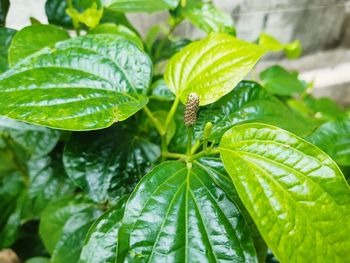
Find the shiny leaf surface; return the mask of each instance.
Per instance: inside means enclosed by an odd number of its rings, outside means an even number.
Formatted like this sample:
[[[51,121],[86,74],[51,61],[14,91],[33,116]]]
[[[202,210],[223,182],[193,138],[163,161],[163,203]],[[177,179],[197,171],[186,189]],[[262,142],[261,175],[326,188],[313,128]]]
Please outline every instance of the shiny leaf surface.
[[[11,43],[12,39],[16,32],[15,30],[7,28],[0,28],[0,47],[1,45],[0,54],[0,73],[7,70],[8,68],[8,49]]]
[[[213,104],[203,108],[200,112],[195,129],[196,138],[201,138],[204,125],[209,121],[213,123],[212,133],[210,139],[219,142],[222,135],[230,128],[235,125],[246,122],[260,122],[278,126],[285,129],[302,136],[310,134],[316,126],[313,123],[294,113],[278,99],[263,89],[258,83],[247,81],[242,81],[234,90]]]
[[[50,50],[46,49],[42,51],[37,55],[26,59],[7,72],[0,76],[0,114],[5,115],[14,119],[23,120],[31,123],[68,130],[87,130],[98,129],[110,126],[114,122],[125,120],[144,106],[147,102],[146,95],[150,80],[152,68],[150,59],[132,43],[112,35],[104,35],[100,34],[80,37],[57,43],[54,49]]]
[[[113,10],[120,12],[155,12],[169,9],[173,9],[179,4],[179,0],[103,0],[105,6],[110,9]]]
[[[163,79],[159,79],[159,80],[152,84],[150,98],[162,101],[173,101],[175,98],[174,94],[169,90]]]
[[[260,73],[260,78],[262,82],[265,89],[273,94],[285,96],[302,93],[307,87],[306,83],[298,79],[297,75],[287,71],[287,70],[279,66],[275,65],[275,66],[270,67]]]
[[[55,146],[59,139],[60,134],[59,131],[50,129],[43,127],[29,124],[11,119],[6,117],[0,116],[0,134],[7,134],[17,143],[22,146],[26,151],[32,155],[39,156],[43,156],[51,151]]]
[[[306,139],[324,151],[329,155],[340,165],[350,166],[350,120],[348,117],[347,119],[336,121],[330,121],[323,124],[313,133]]]
[[[96,222],[92,226],[89,231],[86,237],[84,245],[80,256],[79,263],[112,263],[116,262],[116,258],[117,240],[118,235],[124,213],[125,204],[127,200],[127,197],[124,197],[114,206],[98,218]]]
[[[200,105],[204,105],[213,103],[232,90],[252,68],[265,52],[265,50],[258,46],[235,38],[226,34],[212,33],[207,37],[199,41],[194,42],[187,46],[174,56],[168,63],[164,76],[165,81],[170,90],[185,104],[189,93],[193,92],[197,93],[200,98]]]
[[[221,262],[225,261],[236,262],[256,262],[255,252],[245,223],[238,209],[225,192],[216,185],[211,175],[194,163],[192,168],[187,168],[185,163],[173,161],[163,163],[155,168],[141,180],[130,197],[126,205],[123,221],[119,234],[118,262]]]
[[[64,153],[64,163],[66,171],[72,180],[86,192],[94,201],[102,203],[108,200],[112,200],[132,191],[137,181],[149,170],[151,166],[158,158],[160,154],[160,147],[141,137],[135,132],[135,128],[126,128],[122,126],[113,126],[99,132],[78,133],[74,134],[67,143]]]
[[[56,202],[51,205],[42,213],[39,230],[41,238],[43,241],[46,248],[50,253],[52,257],[50,262],[77,262],[83,245],[84,239],[89,229],[93,222],[100,214],[100,213],[93,205],[82,198],[81,197],[73,199],[71,197],[67,197]]]
[[[350,189],[337,165],[326,155],[313,145],[294,135],[276,127],[263,124],[245,124],[233,128],[225,133],[220,144],[221,156],[225,167],[232,179],[239,195],[243,203],[256,224],[267,245],[281,262],[344,262],[344,258],[349,258],[349,253],[350,238],[348,234],[350,230]]]
[[[16,33],[11,43],[9,50],[9,62],[11,66],[16,64],[23,59],[46,47],[54,47],[57,42],[69,39],[69,35],[66,31],[59,28],[55,26],[49,25],[33,25],[24,28]]]

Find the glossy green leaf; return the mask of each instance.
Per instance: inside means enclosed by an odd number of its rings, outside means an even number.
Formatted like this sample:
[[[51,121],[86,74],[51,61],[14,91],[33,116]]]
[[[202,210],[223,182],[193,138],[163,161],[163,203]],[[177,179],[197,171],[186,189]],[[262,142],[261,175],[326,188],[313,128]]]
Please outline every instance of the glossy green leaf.
[[[13,39],[9,49],[9,62],[11,66],[16,64],[23,59],[46,47],[53,48],[57,42],[69,39],[69,34],[64,30],[52,25],[33,25],[24,28],[16,33]]]
[[[84,242],[84,239],[90,227],[94,221],[100,214],[100,213],[93,205],[82,198],[81,197],[73,199],[70,196],[54,203],[44,210],[41,217],[39,232],[42,240],[46,248],[50,253],[52,257],[50,262],[54,263],[59,262],[65,263],[68,262],[77,262]]]
[[[234,88],[252,68],[265,52],[265,50],[257,45],[246,42],[225,34],[213,33],[202,40],[194,42],[184,48],[170,60],[165,72],[164,77],[166,83],[170,90],[185,104],[189,93],[193,92],[197,93],[200,98],[200,105],[206,105],[215,102]]]
[[[218,9],[211,3],[204,3],[194,8],[191,8],[184,12],[184,17],[191,21],[191,23],[200,29],[207,33],[217,32],[218,33],[227,33],[231,35],[235,35],[235,30],[233,26],[233,21],[230,15]]]
[[[262,33],[259,38],[259,45],[260,45],[270,51],[278,52],[279,51],[284,51],[289,59],[294,59],[300,57],[302,50],[301,42],[298,40],[296,40],[290,43],[284,44],[283,44],[275,38],[265,33]]]
[[[182,39],[174,41],[172,41],[166,38],[156,39],[152,45],[151,51],[154,62],[156,63],[169,59],[175,54],[191,43],[191,41],[187,39]],[[149,40],[147,41],[151,41],[153,40]]]
[[[17,31],[12,29],[6,28],[1,28],[0,26],[0,47],[1,45],[0,54],[0,74],[8,69],[8,49],[14,36],[16,32]]]
[[[5,115],[14,119],[21,120],[31,123],[68,130],[87,130],[100,129],[109,126],[115,122],[125,120],[143,107],[147,102],[146,96],[152,72],[151,62],[147,55],[130,42],[112,35],[104,35],[100,34],[80,37],[57,43],[52,50],[46,49],[37,54],[26,59],[7,72],[0,76],[0,115]]]
[[[54,148],[58,141],[60,135],[59,131],[50,129],[43,127],[29,124],[22,122],[17,121],[6,117],[0,116],[0,134],[7,134],[17,143],[23,147],[26,151],[32,155],[39,156],[43,156],[50,152]]]
[[[143,49],[143,43],[139,36],[133,31],[125,26],[121,25],[117,25],[112,23],[105,23],[98,26],[89,32],[91,34],[114,34],[125,39],[130,41],[137,45],[140,49]]]
[[[80,256],[79,263],[115,263],[116,259],[117,239],[122,220],[124,213],[125,204],[127,200],[127,197],[124,197],[114,206],[102,215],[96,221],[92,226],[89,231],[86,237],[84,245]]]
[[[169,90],[164,80],[162,79],[160,79],[158,80],[152,84],[151,88],[151,92],[150,97],[152,99],[163,101],[173,101],[175,98],[174,94]]]
[[[249,262],[256,262],[256,256],[249,233],[242,216],[236,206],[222,189],[218,187],[209,173],[196,164],[188,168],[185,163],[173,161],[163,163],[155,168],[141,180],[127,202],[122,225],[120,229],[118,240],[118,262]]]
[[[307,87],[306,83],[298,79],[298,76],[277,65],[265,69],[261,74],[260,72],[260,79],[262,80],[262,84],[266,90],[274,94],[279,95],[286,96],[300,93],[304,92]]]
[[[306,139],[324,151],[329,155],[340,165],[350,166],[350,118],[337,121],[330,121],[323,124],[313,133],[309,136]]]
[[[155,12],[169,9],[173,9],[176,8],[179,3],[179,0],[103,0],[105,6],[110,9],[113,10],[120,12]]]
[[[63,157],[65,168],[70,178],[87,193],[94,201],[102,203],[108,200],[113,200],[131,191],[134,187],[136,182],[149,170],[151,166],[160,156],[160,150],[159,146],[154,144],[140,136],[136,131],[136,127],[125,127],[120,125],[118,126],[113,126],[107,129],[96,132],[80,133],[74,134],[67,143]]]
[[[22,217],[27,219],[38,218],[43,210],[53,202],[59,200],[63,195],[72,194],[75,189],[74,185],[65,173],[61,160],[62,156],[56,153],[51,155],[37,159],[33,159],[28,162],[28,168],[29,182],[28,192],[22,210]]]
[[[314,123],[292,112],[285,104],[262,88],[258,83],[247,81],[242,81],[234,90],[213,104],[203,108],[200,112],[195,129],[196,138],[201,139],[204,125],[209,121],[213,123],[212,133],[209,140],[215,140],[219,142],[222,135],[230,128],[235,125],[246,122],[260,122],[278,126],[301,136],[305,136],[311,133],[316,126]]]
[[[10,5],[10,1],[8,0],[0,0],[0,27],[4,27],[5,25],[6,18]]]
[[[25,263],[50,263],[50,259],[49,258],[41,257],[35,257],[31,258],[25,261]]]
[[[269,247],[281,262],[344,262],[344,258],[350,258],[350,238],[348,234],[350,230],[350,189],[338,167],[329,157],[313,145],[294,135],[279,128],[263,124],[245,124],[233,128],[225,133],[219,147],[224,165],[230,176],[243,203],[256,224],[261,234]]]

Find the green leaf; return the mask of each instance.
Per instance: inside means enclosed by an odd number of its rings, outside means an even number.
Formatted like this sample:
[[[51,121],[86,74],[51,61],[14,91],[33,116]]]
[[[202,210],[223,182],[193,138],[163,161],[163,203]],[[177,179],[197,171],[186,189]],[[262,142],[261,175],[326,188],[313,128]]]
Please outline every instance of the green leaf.
[[[17,121],[6,117],[0,116],[0,133],[9,135],[13,140],[24,148],[29,154],[34,155],[38,157],[43,156],[50,152],[54,148],[58,141],[60,136],[60,132],[56,130],[49,129],[44,127],[33,125],[22,122]]]
[[[279,51],[284,51],[289,59],[294,59],[300,57],[300,56],[302,52],[301,42],[298,40],[296,40],[290,43],[284,44],[283,44],[275,38],[265,33],[262,33],[259,38],[259,45],[260,45],[270,51],[278,52]]]
[[[104,5],[108,8],[115,11],[128,13],[129,12],[155,12],[169,9],[173,9],[176,8],[179,3],[179,0],[104,0]]]
[[[185,104],[189,93],[193,92],[197,93],[200,98],[200,105],[206,105],[215,102],[234,88],[252,68],[255,64],[266,51],[257,45],[246,42],[225,34],[213,33],[202,40],[194,42],[184,48],[170,60],[165,72],[164,77],[166,83],[170,90]]]
[[[221,137],[227,130],[235,125],[247,122],[260,122],[278,126],[301,136],[305,136],[311,133],[315,127],[315,124],[296,114],[289,109],[285,104],[262,88],[258,83],[249,81],[241,81],[235,89],[215,103],[205,107],[200,111],[196,126],[194,128],[197,140],[202,137],[204,125],[209,121],[213,123],[212,133],[209,139],[219,142]]]
[[[313,133],[309,136],[306,139],[327,153],[331,157],[340,165],[350,166],[350,118],[337,121],[330,121],[323,124]]]
[[[99,6],[98,6],[96,2],[93,2],[91,6],[82,12],[80,12],[71,5],[66,9],[66,13],[72,18],[74,28],[79,28],[81,24],[86,25],[89,29],[93,29],[94,28],[99,24],[101,19],[103,15],[103,8]]]
[[[0,76],[0,115],[5,115],[11,118],[50,127],[68,130],[87,130],[100,129],[109,126],[115,122],[125,120],[143,107],[149,100],[144,96],[147,94],[152,72],[152,64],[147,55],[130,42],[112,35],[104,35],[100,34],[80,37],[57,43],[52,50],[46,49],[24,60],[13,68]]]
[[[89,34],[114,34],[125,39],[130,41],[137,45],[140,49],[143,49],[143,43],[139,36],[133,31],[127,27],[122,25],[118,25],[111,23],[105,23],[100,25],[99,25],[89,32]]]
[[[25,263],[50,263],[50,259],[49,258],[41,257],[35,257],[31,258],[25,261]]]
[[[176,41],[172,41],[167,38],[161,38],[163,39],[158,39],[153,43],[152,44],[152,48],[151,52],[154,60],[156,64],[157,63],[166,60],[170,58],[175,54],[191,43],[191,41],[187,39],[181,39]]]
[[[256,224],[267,245],[281,262],[344,262],[344,258],[349,258],[350,237],[348,234],[350,230],[350,190],[340,170],[332,160],[315,146],[292,134],[276,127],[263,124],[244,124],[227,131],[223,137],[219,148],[224,165],[230,176],[243,203]]]
[[[175,96],[171,93],[166,84],[164,80],[165,79],[159,79],[159,80],[153,83],[151,87],[151,91],[150,98],[153,99],[163,101],[173,101],[175,98]]]
[[[137,186],[128,201],[126,205],[123,221],[118,238],[118,262],[188,262],[192,261],[205,262],[256,262],[256,256],[249,233],[242,216],[237,208],[224,191],[217,186],[209,173],[196,164],[188,168],[185,163],[174,161],[162,163],[145,176]]]
[[[9,62],[11,66],[13,66],[23,59],[46,47],[53,48],[57,42],[69,39],[69,34],[64,30],[52,25],[33,25],[26,27],[17,32],[13,39],[9,49]]]
[[[227,33],[231,35],[235,35],[235,30],[233,26],[233,22],[230,16],[226,13],[218,9],[211,3],[204,3],[194,8],[190,8],[183,13],[184,17],[191,21],[191,23],[200,29],[207,33],[217,32],[218,33]]]
[[[8,0],[0,0],[0,27],[4,27],[5,25],[6,18],[10,5],[10,1]]]
[[[286,96],[294,94],[299,94],[305,91],[307,87],[306,83],[298,79],[297,75],[289,72],[285,69],[277,65],[265,69],[265,70],[259,74],[262,81],[264,88],[268,91],[274,94],[279,95]]]
[[[86,237],[84,245],[80,256],[79,263],[112,263],[116,262],[116,258],[117,240],[118,235],[124,213],[125,204],[127,200],[127,197],[124,197],[114,206],[98,218],[92,226],[89,231]]]
[[[0,54],[0,74],[8,69],[8,49],[14,36],[16,32],[17,31],[12,29],[6,28],[0,28],[0,47],[1,45]]]
[[[330,120],[338,119],[344,117],[346,115],[343,109],[335,101],[330,98],[326,97],[316,98],[310,95],[309,95],[305,97],[303,101],[308,108],[310,109],[314,116],[316,118],[327,121]]]
[[[47,208],[44,211],[41,216],[39,231],[42,240],[46,248],[51,253],[52,257],[50,262],[54,263],[61,262],[77,262],[82,248],[85,236],[93,222],[101,214],[93,205],[82,198],[81,197],[73,199],[71,197],[67,197],[52,204]]]
[[[40,216],[41,212],[53,202],[59,200],[63,195],[72,194],[75,188],[72,182],[70,181],[65,172],[61,160],[62,156],[58,153],[38,159],[33,159],[28,162],[28,171],[30,182],[27,195],[22,210],[22,217],[26,219],[37,218]]]
[[[128,128],[121,126],[113,126],[107,129],[96,132],[80,133],[74,134],[69,140],[66,145],[63,158],[66,171],[72,180],[86,192],[95,201],[101,203],[107,200],[113,200],[127,193],[131,192],[137,182],[150,168],[153,163],[159,158],[160,154],[159,146],[152,143],[142,137],[137,133],[135,125],[129,125]]]

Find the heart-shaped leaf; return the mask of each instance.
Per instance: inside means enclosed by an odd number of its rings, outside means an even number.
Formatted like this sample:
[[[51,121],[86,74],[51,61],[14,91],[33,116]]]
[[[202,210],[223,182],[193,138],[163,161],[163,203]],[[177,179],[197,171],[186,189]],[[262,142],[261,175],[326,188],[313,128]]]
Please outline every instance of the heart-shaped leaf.
[[[216,102],[201,109],[195,128],[195,133],[197,138],[201,138],[205,124],[209,121],[213,123],[212,133],[210,139],[219,142],[222,135],[230,128],[235,125],[246,122],[260,122],[278,126],[285,129],[302,136],[310,134],[316,126],[313,122],[294,113],[284,104],[278,99],[266,91],[257,83],[249,81],[241,81],[234,90]]]
[[[94,201],[102,203],[108,200],[112,200],[132,191],[137,181],[149,170],[151,166],[160,156],[160,150],[159,146],[154,144],[138,135],[133,127],[128,128],[120,126],[114,126],[97,132],[79,133],[74,134],[67,143],[65,149],[63,158],[66,171],[72,180],[86,192]]]
[[[125,120],[143,107],[147,102],[146,95],[151,76],[152,67],[151,62],[147,55],[132,43],[126,40],[113,35],[104,35],[100,34],[80,37],[57,43],[54,49],[46,49],[24,60],[11,69],[0,76],[0,115],[5,115],[14,119],[21,120],[36,124],[69,130],[88,130],[99,129],[110,126],[114,122]]]
[[[168,64],[164,75],[164,79],[170,90],[185,104],[189,93],[193,92],[197,93],[200,98],[200,105],[206,105],[215,102],[234,88],[253,67],[258,60],[265,54],[265,50],[257,45],[240,40],[226,34],[218,33],[212,33],[207,37],[199,41],[194,42],[184,48],[171,59]]]
[[[79,263],[116,263],[117,239],[118,235],[124,213],[125,204],[127,200],[127,196],[118,201],[118,203],[102,215],[96,221],[91,227],[86,237],[84,245],[80,256]]]
[[[232,179],[239,195],[243,203],[256,224],[267,245],[281,262],[344,262],[344,258],[350,258],[350,238],[348,234],[350,230],[350,189],[337,165],[326,155],[316,147],[300,138],[279,128],[263,124],[245,124],[233,128],[225,133],[220,144],[221,156],[225,167]]]
[[[171,161],[163,163],[155,168],[141,180],[130,197],[126,205],[123,221],[119,234],[118,262],[129,262],[133,261],[144,262],[189,262],[193,261],[202,262],[256,262],[256,254],[247,227],[243,218],[236,206],[227,195],[214,181],[210,174],[195,163],[191,167],[181,162]]]
[[[307,137],[307,140],[314,144],[331,156],[336,162],[340,165],[350,166],[350,118],[337,121],[330,121],[323,124],[313,133]]]

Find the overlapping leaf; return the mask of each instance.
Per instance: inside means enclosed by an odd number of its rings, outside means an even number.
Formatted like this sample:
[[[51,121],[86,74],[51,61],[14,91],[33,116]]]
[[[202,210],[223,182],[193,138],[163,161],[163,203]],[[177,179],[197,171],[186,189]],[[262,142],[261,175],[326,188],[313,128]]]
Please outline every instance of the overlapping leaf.
[[[98,129],[110,126],[114,122],[125,120],[144,106],[147,102],[146,95],[151,75],[151,63],[149,58],[133,44],[124,39],[111,35],[104,35],[100,34],[81,37],[57,43],[52,50],[46,49],[34,56],[27,58],[7,72],[0,76],[0,115],[5,115],[12,118],[46,126],[70,130],[87,130]]]
[[[120,12],[155,12],[170,9],[174,9],[179,4],[179,0],[103,0],[105,6],[110,9],[113,10]]]
[[[0,73],[7,70],[8,68],[8,49],[11,43],[12,39],[16,32],[17,31],[12,29],[6,28],[1,28],[0,26],[0,47],[1,45],[0,54]]]
[[[258,46],[235,38],[226,34],[212,33],[207,37],[199,41],[194,42],[184,48],[170,60],[164,75],[164,80],[171,91],[186,104],[188,94],[192,92],[197,93],[200,98],[200,105],[206,105],[215,102],[234,88],[252,68],[255,64],[265,53],[265,49]]]
[[[233,128],[225,133],[220,144],[221,156],[225,167],[232,179],[242,201],[255,222],[264,239],[277,258],[282,262],[346,262],[350,255],[350,238],[348,234],[350,230],[350,189],[341,172],[334,162],[319,149],[296,136],[278,128],[263,124],[245,124]]]
[[[135,133],[136,127],[131,127],[127,128],[120,126],[114,126],[98,132],[80,133],[74,134],[67,143],[64,154],[64,163],[67,173],[74,182],[87,192],[92,199],[97,202],[103,202],[107,200],[112,200],[132,191],[137,181],[149,170],[151,166],[158,158],[160,154],[159,146],[154,144]]]
[[[147,174],[137,186],[126,204],[125,212],[118,239],[118,262],[217,262],[227,261],[234,262],[256,262],[256,257],[249,233],[242,216],[236,206],[222,189],[218,187],[209,173],[195,163],[192,167],[187,167],[185,163],[174,161],[162,163]]]

